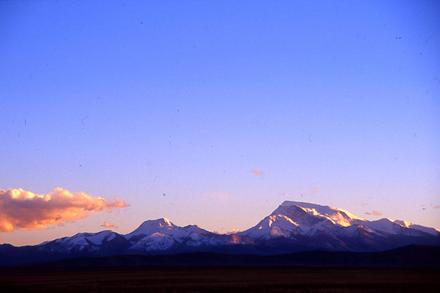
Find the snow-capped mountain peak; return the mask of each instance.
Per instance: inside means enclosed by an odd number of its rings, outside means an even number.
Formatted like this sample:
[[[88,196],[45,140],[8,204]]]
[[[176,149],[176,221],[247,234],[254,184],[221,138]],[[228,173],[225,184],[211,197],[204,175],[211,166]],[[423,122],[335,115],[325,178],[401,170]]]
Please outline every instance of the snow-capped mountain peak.
[[[428,234],[436,236],[440,235],[436,229],[412,224],[408,222],[400,221],[395,221],[385,218],[372,221],[368,221],[341,209],[328,206],[296,201],[285,201],[267,217],[266,217],[255,226],[245,231],[238,233],[238,235],[255,239],[266,239],[279,238],[294,239],[300,236],[311,237],[318,235],[329,235],[333,240],[339,237],[352,238],[359,237],[360,233],[364,233],[364,237],[369,237],[374,234],[379,237],[394,237],[397,235],[410,235],[416,237]],[[344,241],[340,239],[337,241]]]
[[[67,237],[55,240],[54,242],[60,244],[62,244],[70,246],[81,246],[90,244],[95,245],[102,245],[104,242],[109,241],[115,238],[117,234],[112,231],[108,230],[104,230],[97,233],[78,233],[71,237]]]
[[[130,238],[134,236],[143,235],[150,235],[156,233],[160,233],[167,234],[174,230],[177,226],[174,225],[169,219],[165,218],[159,218],[161,219],[152,220],[148,220],[142,223],[140,226],[130,233],[125,236],[128,238]]]
[[[96,233],[78,233],[70,237],[65,237],[61,238],[51,241],[47,241],[40,244],[36,246],[39,250],[44,251],[49,251],[52,253],[61,252],[66,253],[85,253],[98,252],[103,250],[101,249],[109,249],[109,247],[113,245],[116,247],[120,246],[122,242],[126,241],[121,235],[112,231],[108,230],[104,230]]]
[[[37,246],[38,250],[52,254],[73,255],[107,255],[125,253],[145,253],[149,254],[160,253],[170,253],[194,251],[227,251],[237,249],[241,251],[259,251],[287,252],[311,249],[336,250],[371,251],[387,249],[412,244],[440,245],[440,233],[436,229],[413,224],[409,222],[384,218],[371,221],[360,218],[344,210],[324,205],[295,201],[285,201],[255,226],[245,231],[223,235],[207,231],[195,225],[179,226],[164,218],[146,221],[129,234],[123,235],[107,230],[96,233],[80,233],[71,237],[67,237],[43,243]]]
[[[406,228],[409,228],[424,232],[433,235],[438,235],[440,232],[436,229],[431,227],[421,226],[423,225],[414,224],[408,221],[396,220],[393,222],[397,224]]]
[[[350,225],[352,218],[342,211],[325,206],[307,203],[291,201],[285,201],[268,216],[261,221],[254,227],[240,233],[240,235],[255,238],[262,238],[267,239],[275,237],[283,237],[287,238],[299,235],[312,234],[319,231],[322,231],[325,227],[337,225],[346,227]]]
[[[198,246],[218,243],[220,236],[194,225],[189,225],[182,227],[176,225],[166,218],[161,218],[161,219],[146,221],[135,230],[124,237],[131,243],[130,249],[136,251],[161,251],[180,246],[196,247]]]
[[[291,201],[284,201],[279,207],[290,207],[295,206],[300,208],[304,211],[309,214],[327,219],[333,223],[342,226],[346,227],[352,225],[352,220],[359,219],[359,217],[344,210],[316,204],[303,202]],[[277,211],[275,209],[274,213]]]

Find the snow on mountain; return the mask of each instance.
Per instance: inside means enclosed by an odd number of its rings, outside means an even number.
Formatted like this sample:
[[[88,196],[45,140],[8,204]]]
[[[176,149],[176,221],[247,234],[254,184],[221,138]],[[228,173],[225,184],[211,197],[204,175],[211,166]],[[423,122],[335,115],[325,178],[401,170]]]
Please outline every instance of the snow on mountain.
[[[402,233],[409,228],[400,225],[387,218],[383,218],[378,220],[370,221],[359,221],[354,224],[363,225],[371,229],[376,232],[379,232],[389,234],[397,234]]]
[[[319,232],[329,231],[328,230],[351,226],[352,222],[359,219],[359,218],[343,210],[315,204],[301,202],[285,201],[274,211],[255,226],[239,234],[243,236],[268,239],[275,237],[283,237],[288,238],[297,235],[312,235]]]
[[[228,249],[239,249],[239,251],[265,251],[265,244],[273,251],[287,252],[308,249],[343,250],[366,251],[386,249],[411,244],[428,244],[435,245],[440,244],[440,233],[435,229],[397,220],[393,221],[385,218],[372,221],[365,220],[341,209],[310,203],[291,201],[285,201],[269,215],[262,220],[255,226],[245,231],[225,235],[213,233],[194,225],[190,225],[182,227],[176,225],[166,218],[145,221],[140,226],[130,233],[123,235],[108,230],[95,233],[81,233],[41,244],[36,248],[49,253],[106,255],[130,253],[160,253],[194,251],[224,251]]]
[[[222,237],[221,236],[200,228],[195,225],[190,225],[183,227],[176,226],[169,220],[164,218],[146,221],[132,232],[126,235],[125,238],[132,243],[130,249],[134,250],[149,251],[161,251],[169,249],[174,246],[185,245],[189,247],[195,247],[205,245],[214,245],[219,244]]]
[[[435,235],[440,235],[436,229],[407,223],[402,221],[392,221],[385,218],[373,221],[368,221],[341,209],[310,203],[291,201],[285,201],[267,217],[266,217],[255,226],[238,234],[243,237],[259,239],[287,238],[294,239],[299,236],[305,236],[312,237],[313,235],[324,234],[334,237],[360,237],[358,233],[363,233],[366,238],[369,235],[376,234],[382,237],[399,235],[410,236],[422,236],[426,234]]]
[[[62,251],[76,251],[78,252],[86,250],[89,251],[97,251],[101,249],[103,245],[122,236],[114,232],[109,230],[105,230],[97,233],[79,233],[74,235],[74,236],[62,238],[40,244],[39,246],[43,248],[48,248],[51,250]]]
[[[130,239],[135,237],[140,236],[150,235],[154,233],[168,234],[173,232],[177,227],[171,221],[166,218],[159,218],[161,219],[153,220],[148,220],[144,222],[136,229],[130,233],[125,235],[125,238]]]
[[[150,251],[161,251],[166,250],[172,247],[175,243],[174,239],[169,235],[168,235],[158,232],[151,234],[144,237],[134,242],[131,242],[134,244],[129,248],[133,250]]]
[[[96,233],[79,233],[71,237],[62,238],[54,241],[56,243],[69,246],[84,246],[89,244],[96,245],[98,246],[103,244],[105,241],[109,241],[115,238],[115,233],[111,231],[107,230]]]
[[[431,227],[428,227],[411,223],[411,222],[399,220],[395,220],[394,223],[396,223],[404,227],[413,229],[427,233],[433,235],[438,235],[439,233],[440,232],[436,229]]]
[[[324,206],[316,204],[301,202],[290,201],[286,201],[281,204],[281,207],[288,207],[295,206],[300,208],[309,214],[327,219],[334,224],[346,227],[351,225],[352,221],[360,219],[360,218],[344,210],[327,206]]]
[[[422,236],[425,234],[429,234],[434,236],[438,236],[440,232],[434,228],[426,227],[419,225],[413,224],[407,221],[397,220],[391,220],[387,218],[384,218],[376,220],[371,221],[363,220],[357,220],[353,221],[352,225],[362,225],[369,228],[377,233],[381,233],[387,235],[403,235]]]

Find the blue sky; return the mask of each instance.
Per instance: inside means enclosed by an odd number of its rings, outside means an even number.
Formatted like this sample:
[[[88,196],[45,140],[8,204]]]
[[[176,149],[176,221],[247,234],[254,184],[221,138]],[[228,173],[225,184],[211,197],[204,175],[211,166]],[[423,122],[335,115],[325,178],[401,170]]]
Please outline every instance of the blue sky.
[[[361,216],[376,209],[388,217],[408,220],[440,228],[440,187],[440,8],[437,1],[69,1],[1,1],[0,6],[0,138],[0,188],[21,188],[38,193],[46,193],[58,186],[71,190],[124,199],[130,207],[43,230],[0,233],[0,242],[33,243],[82,231],[98,231],[103,220],[114,223],[120,232],[128,232],[144,220],[166,216],[178,224],[195,224],[217,231],[248,228],[285,200],[301,200],[341,207]]]

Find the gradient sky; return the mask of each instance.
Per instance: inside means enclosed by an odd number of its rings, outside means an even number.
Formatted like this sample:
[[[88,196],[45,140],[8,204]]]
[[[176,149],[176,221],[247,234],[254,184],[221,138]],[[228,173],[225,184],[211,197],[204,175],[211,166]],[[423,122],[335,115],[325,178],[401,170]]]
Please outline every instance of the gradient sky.
[[[106,221],[119,226],[114,230],[125,234],[147,219],[167,217],[179,225],[196,224],[204,228],[221,232],[251,227],[285,200],[307,201],[343,208],[365,218],[391,217],[440,228],[440,4],[436,1],[0,1],[0,188],[20,188],[44,195],[56,187],[124,200],[131,206],[110,212],[95,213],[82,220],[33,231],[0,232],[0,243],[31,244],[80,232],[102,230],[101,224]]]

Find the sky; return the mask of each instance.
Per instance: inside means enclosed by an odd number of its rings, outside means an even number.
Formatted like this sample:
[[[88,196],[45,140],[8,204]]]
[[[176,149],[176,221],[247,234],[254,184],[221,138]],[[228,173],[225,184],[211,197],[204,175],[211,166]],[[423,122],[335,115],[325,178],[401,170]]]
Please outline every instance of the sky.
[[[196,224],[211,231],[224,232],[250,228],[285,200],[305,201],[342,208],[367,219],[393,218],[440,228],[440,25],[440,4],[436,1],[74,1],[0,1],[0,243],[33,244],[81,232],[94,232],[109,228],[120,233],[128,233],[146,220],[166,217],[178,225]]]

